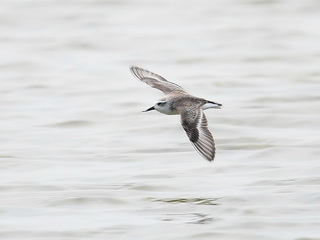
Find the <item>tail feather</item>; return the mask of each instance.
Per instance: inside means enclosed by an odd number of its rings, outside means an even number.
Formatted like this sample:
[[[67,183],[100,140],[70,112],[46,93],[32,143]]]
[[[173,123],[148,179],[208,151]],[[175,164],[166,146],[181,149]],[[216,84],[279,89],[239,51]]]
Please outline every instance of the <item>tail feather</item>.
[[[205,110],[210,108],[221,109],[222,104],[213,102],[214,101],[207,101],[207,103],[205,103],[202,107],[203,110]]]

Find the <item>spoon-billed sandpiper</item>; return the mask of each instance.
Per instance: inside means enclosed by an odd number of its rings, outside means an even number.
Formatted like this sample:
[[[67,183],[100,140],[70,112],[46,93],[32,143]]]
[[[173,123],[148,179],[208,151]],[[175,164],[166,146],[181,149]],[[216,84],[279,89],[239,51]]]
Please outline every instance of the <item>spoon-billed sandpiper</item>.
[[[208,128],[207,120],[203,110],[211,108],[221,108],[222,104],[196,97],[189,94],[180,86],[174,83],[168,81],[164,78],[156,74],[138,67],[132,66],[130,69],[133,75],[150,86],[154,88],[158,89],[164,93],[165,97],[159,100],[155,105],[144,111],[145,112],[152,110],[156,110],[161,113],[169,115],[180,114],[182,126],[191,142],[200,155],[209,161],[213,160],[215,156],[215,145],[213,137]]]

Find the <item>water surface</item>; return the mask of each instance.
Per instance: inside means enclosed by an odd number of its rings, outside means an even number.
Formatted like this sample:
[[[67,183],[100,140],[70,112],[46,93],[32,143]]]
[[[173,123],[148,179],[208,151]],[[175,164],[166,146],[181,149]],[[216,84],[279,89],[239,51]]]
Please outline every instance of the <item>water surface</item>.
[[[27,0],[4,2],[1,7],[0,62],[1,91],[0,106],[1,135],[0,162],[0,239],[177,239],[311,240],[320,239],[319,147],[320,53],[319,17],[320,4],[317,0],[293,1],[246,0],[210,1],[114,1],[52,1]],[[217,154],[214,162],[210,163],[201,158],[191,146],[180,124],[179,116],[167,116],[154,112],[142,113],[163,94],[137,81],[129,72],[129,65],[137,65],[155,72],[183,86],[188,92],[223,104],[223,110],[206,110],[210,128],[216,139]]]

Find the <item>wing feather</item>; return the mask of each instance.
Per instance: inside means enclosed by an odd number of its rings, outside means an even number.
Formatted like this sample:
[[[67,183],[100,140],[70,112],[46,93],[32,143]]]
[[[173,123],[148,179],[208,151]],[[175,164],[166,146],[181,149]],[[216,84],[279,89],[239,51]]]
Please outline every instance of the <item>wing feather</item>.
[[[189,139],[199,154],[209,161],[213,161],[215,156],[215,143],[212,135],[208,128],[207,120],[205,115],[201,109],[190,109],[181,114],[181,123]]]
[[[181,92],[185,93],[184,89],[180,86],[174,83],[167,81],[166,79],[159,75],[151,72],[147,70],[142,69],[138,67],[133,66],[129,68],[133,75],[150,86],[154,88],[158,89],[164,93],[164,94],[168,94],[174,92]]]

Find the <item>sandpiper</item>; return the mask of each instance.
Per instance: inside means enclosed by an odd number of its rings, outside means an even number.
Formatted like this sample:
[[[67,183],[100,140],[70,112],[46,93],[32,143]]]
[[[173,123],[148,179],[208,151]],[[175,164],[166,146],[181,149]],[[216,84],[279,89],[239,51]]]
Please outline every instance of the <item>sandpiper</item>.
[[[150,86],[154,88],[158,89],[164,93],[165,97],[161,99],[153,106],[144,111],[145,112],[153,110],[156,110],[161,113],[171,115],[180,114],[182,126],[191,142],[200,155],[209,161],[213,161],[215,154],[215,143],[212,135],[208,128],[207,120],[203,110],[211,108],[216,108],[220,109],[222,105],[218,103],[201,98],[195,97],[189,94],[180,86],[174,83],[168,81],[164,78],[156,74],[138,67],[132,66],[130,69],[133,75]]]

